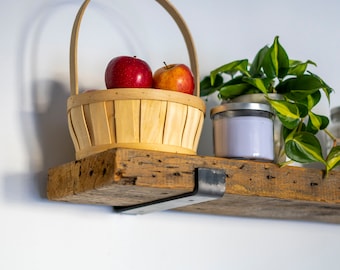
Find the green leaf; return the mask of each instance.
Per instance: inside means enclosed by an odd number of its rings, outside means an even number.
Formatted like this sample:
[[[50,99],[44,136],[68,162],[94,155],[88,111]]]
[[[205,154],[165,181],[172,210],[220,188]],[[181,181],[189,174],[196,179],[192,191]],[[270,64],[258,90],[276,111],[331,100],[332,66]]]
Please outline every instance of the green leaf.
[[[268,89],[272,81],[271,79],[265,78],[264,79],[258,78],[252,78],[246,77],[242,80],[250,84],[260,90],[262,93],[267,94],[269,92]]]
[[[328,155],[327,160],[326,158],[327,166],[327,171],[333,170],[332,169],[335,167],[340,165],[340,146],[337,146],[333,147]]]
[[[320,80],[313,76],[309,74],[307,74],[294,78],[290,78],[281,83],[276,87],[276,91],[279,93],[285,94],[287,98],[291,99],[292,100],[301,100],[305,99],[309,95],[311,95],[316,92],[323,87],[323,85],[320,81]]]
[[[309,116],[309,118],[307,126],[307,130],[316,133],[317,131],[325,129],[328,125],[329,124],[329,120],[328,117],[320,115],[314,114],[314,113],[310,111],[308,114]]]
[[[298,108],[299,112],[300,119],[301,118],[303,118],[307,116],[309,111],[306,105],[305,105],[301,103],[296,103],[298,102],[295,103]]]
[[[269,101],[271,105],[278,113],[286,115],[292,118],[294,118],[299,119],[300,117],[298,108],[296,104],[283,100],[275,100],[269,99]]]
[[[299,125],[292,129],[286,128],[288,127],[283,126],[282,133],[282,135],[285,142],[289,136],[292,138],[293,138],[292,136],[296,133],[299,128],[299,132],[305,131],[306,129],[306,125],[302,122],[303,123],[299,123]]]
[[[292,134],[293,130],[294,129],[290,129],[284,126],[282,128],[282,135],[285,142],[287,138],[290,134]]]
[[[310,110],[316,106],[319,102],[321,99],[321,92],[319,91],[316,92],[310,95],[308,95],[306,99],[307,99],[306,105],[307,105],[308,110]]]
[[[246,59],[242,60],[239,60],[231,62],[227,64],[221,66],[210,72],[211,85],[214,85],[217,74],[221,73],[225,73],[230,75],[233,76],[238,72],[240,72],[245,75],[250,76],[249,72],[247,71],[248,65],[248,60]]]
[[[246,83],[242,83],[238,84],[226,85],[221,88],[219,94],[220,92],[220,97],[223,99],[230,99],[239,96],[243,94],[248,90],[249,90],[250,85]]]
[[[201,81],[200,84],[200,95],[201,97],[210,95],[211,94],[219,90],[219,89],[223,83],[223,79],[221,75],[218,74],[215,79],[214,85],[211,85],[211,81],[209,76],[204,77]]]
[[[317,75],[310,72],[309,71],[309,75],[313,77],[319,81],[321,85],[321,87],[320,87],[324,92],[327,98],[329,103],[330,103],[330,95],[334,90],[329,86],[318,76]]]
[[[300,121],[299,119],[295,119],[295,118],[288,117],[285,115],[279,114],[281,113],[276,113],[276,114],[283,126],[289,129],[291,129],[295,128],[299,125]]]
[[[289,60],[289,66],[290,66],[288,71],[288,75],[293,75],[300,76],[304,74],[306,70],[308,65],[311,64],[315,66],[317,66],[316,63],[310,60],[305,61],[307,62],[303,62],[296,60]]]
[[[307,132],[299,132],[290,137],[286,139],[285,146],[285,151],[288,157],[293,160],[300,163],[320,162],[326,165],[326,161],[324,159],[322,155],[322,149],[319,140],[313,135]]]
[[[263,62],[262,67],[266,76],[267,77],[271,79],[277,78],[276,77],[276,75],[274,66],[271,60],[270,53],[270,51],[268,51],[264,58]]]
[[[272,78],[272,79],[276,77],[280,79],[281,79],[287,75],[289,68],[289,58],[285,50],[281,45],[279,42],[279,38],[280,37],[276,36],[272,45],[267,52],[264,58],[263,63],[263,67],[265,74],[266,72],[267,77]]]
[[[296,127],[299,124],[300,120],[300,114],[299,109],[297,105],[284,100],[276,100],[268,99],[268,101],[276,112],[276,114],[282,123],[282,125],[288,128],[288,129],[292,129]]]
[[[320,100],[321,98],[321,94],[319,90],[311,95],[309,95],[304,99],[300,100],[296,100],[295,102],[297,105],[299,109],[300,113],[300,118],[303,118],[308,115],[308,112],[311,111]]]
[[[269,47],[268,46],[264,46],[256,55],[250,67],[249,73],[250,73],[252,77],[254,77],[262,75],[262,71],[261,70],[264,58],[267,53],[269,49]]]

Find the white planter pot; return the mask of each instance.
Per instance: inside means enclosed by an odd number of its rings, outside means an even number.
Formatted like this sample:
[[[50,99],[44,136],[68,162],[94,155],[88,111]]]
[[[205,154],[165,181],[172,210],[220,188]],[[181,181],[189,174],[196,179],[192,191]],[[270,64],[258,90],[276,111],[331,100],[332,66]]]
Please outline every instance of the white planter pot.
[[[267,104],[255,103],[225,103],[213,108],[211,111],[211,117],[213,121],[214,145],[214,151],[216,156],[221,157],[263,160],[270,161],[274,161],[274,151],[273,124],[274,114],[271,107]]]

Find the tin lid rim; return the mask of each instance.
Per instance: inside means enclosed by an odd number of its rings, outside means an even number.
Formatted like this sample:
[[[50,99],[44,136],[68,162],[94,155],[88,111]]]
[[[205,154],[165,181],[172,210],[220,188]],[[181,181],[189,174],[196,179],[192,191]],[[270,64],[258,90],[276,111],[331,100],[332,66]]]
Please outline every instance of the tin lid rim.
[[[230,103],[225,103],[217,106],[211,109],[210,114],[211,118],[212,117],[216,114],[226,112],[226,111],[245,110],[261,111],[268,112],[274,115],[274,111],[272,107],[268,104],[261,103],[237,102],[236,103],[232,102]]]

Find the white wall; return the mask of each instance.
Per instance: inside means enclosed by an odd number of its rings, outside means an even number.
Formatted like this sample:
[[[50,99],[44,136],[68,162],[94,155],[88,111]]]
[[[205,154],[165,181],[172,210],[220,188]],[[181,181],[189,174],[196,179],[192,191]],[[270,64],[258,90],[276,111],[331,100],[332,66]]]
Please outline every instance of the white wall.
[[[50,0],[0,1],[0,66],[2,91],[1,118],[2,118],[0,176],[0,270],[21,269],[271,269],[339,269],[340,226],[318,223],[222,217],[171,212],[158,213],[142,216],[127,216],[114,214],[110,207],[75,205],[47,201],[45,193],[48,168],[73,160],[73,149],[68,133],[65,114],[68,91],[68,50],[70,33],[75,14],[82,1]],[[337,66],[340,61],[339,2],[335,0],[323,1],[319,0],[287,1],[266,0],[252,1],[230,1],[225,0],[203,1],[173,0],[190,27],[196,44],[202,77],[218,65],[237,59],[247,57],[252,58],[257,50],[265,44],[270,44],[277,34],[291,57],[303,60],[311,59],[319,64],[315,71],[337,90],[340,85]],[[136,55],[148,61],[154,70],[164,62],[188,62],[183,41],[174,23],[157,4],[150,0],[136,0],[116,1],[95,0],[86,14],[80,36],[80,80],[82,88],[104,88],[103,76],[106,63],[114,56],[123,54]],[[203,154],[212,154],[211,121],[207,118],[199,152]],[[332,96],[332,106],[340,105],[340,91]],[[208,109],[218,103],[217,99],[209,98]],[[328,108],[326,102],[318,109],[327,114]]]

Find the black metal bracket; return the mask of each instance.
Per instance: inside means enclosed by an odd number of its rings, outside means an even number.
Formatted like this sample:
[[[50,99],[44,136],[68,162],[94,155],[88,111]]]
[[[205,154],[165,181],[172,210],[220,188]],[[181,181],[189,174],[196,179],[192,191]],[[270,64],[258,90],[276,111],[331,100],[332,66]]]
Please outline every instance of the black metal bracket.
[[[193,191],[186,193],[166,198],[161,199],[139,204],[128,206],[117,206],[113,208],[117,212],[127,214],[144,214],[152,212],[173,209],[186,206],[218,199],[224,196],[226,185],[226,175],[224,170],[220,169],[200,168],[195,168],[195,186]]]

